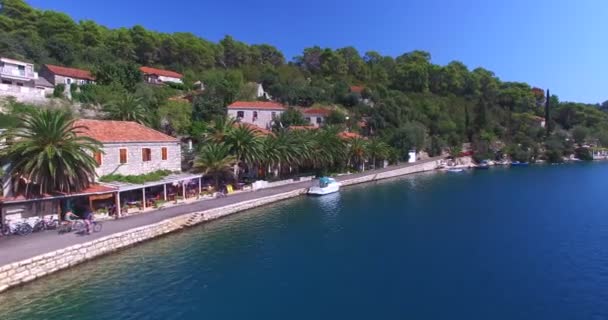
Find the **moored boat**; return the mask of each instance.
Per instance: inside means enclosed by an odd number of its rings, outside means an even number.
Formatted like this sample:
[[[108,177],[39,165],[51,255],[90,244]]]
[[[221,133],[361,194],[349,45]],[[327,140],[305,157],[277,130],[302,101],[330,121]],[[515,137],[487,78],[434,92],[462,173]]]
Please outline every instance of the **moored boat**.
[[[307,193],[310,195],[324,195],[333,193],[338,192],[341,186],[341,183],[337,182],[335,179],[327,177],[323,177],[319,179],[319,183],[318,186],[314,186],[310,188],[309,189]]]
[[[512,162],[511,165],[513,167],[521,167],[528,166],[529,164],[528,162],[524,162],[514,161],[516,162]]]

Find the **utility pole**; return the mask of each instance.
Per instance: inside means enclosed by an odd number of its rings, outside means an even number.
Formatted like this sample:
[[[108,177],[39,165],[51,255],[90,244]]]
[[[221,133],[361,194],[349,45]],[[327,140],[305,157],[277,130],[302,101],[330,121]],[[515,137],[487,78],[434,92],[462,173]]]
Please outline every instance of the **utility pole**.
[[[551,131],[550,111],[550,92],[548,88],[546,92],[545,112],[545,119],[546,135],[549,136]]]

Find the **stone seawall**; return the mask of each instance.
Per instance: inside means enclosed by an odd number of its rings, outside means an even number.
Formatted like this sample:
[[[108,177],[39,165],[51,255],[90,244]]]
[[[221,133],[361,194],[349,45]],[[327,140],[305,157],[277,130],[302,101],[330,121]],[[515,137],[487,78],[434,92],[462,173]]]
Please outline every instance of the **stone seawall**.
[[[167,219],[157,223],[140,227],[117,233],[85,243],[79,244],[24,260],[5,265],[0,268],[0,292],[61,270],[66,269],[91,259],[173,232],[208,221],[220,218],[234,213],[306,194],[307,189],[303,188],[292,191],[256,199],[237,203],[218,208],[185,214],[177,217]],[[346,177],[340,181],[345,186],[384,179],[425,171],[436,169],[436,162],[425,163],[350,179]]]

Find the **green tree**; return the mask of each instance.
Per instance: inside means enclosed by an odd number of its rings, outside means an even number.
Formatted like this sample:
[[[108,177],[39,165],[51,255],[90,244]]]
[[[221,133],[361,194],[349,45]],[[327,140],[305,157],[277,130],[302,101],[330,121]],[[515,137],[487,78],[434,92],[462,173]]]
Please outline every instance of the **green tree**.
[[[577,126],[572,129],[572,136],[574,140],[577,144],[582,145],[585,141],[585,140],[588,135],[588,129],[584,127],[580,126]]]
[[[376,137],[375,138],[371,138],[367,144],[367,153],[370,159],[371,164],[375,167],[377,165],[377,161],[384,160],[389,158],[391,152],[391,148],[388,144]]]
[[[132,121],[144,124],[148,123],[151,119],[150,118],[149,110],[142,104],[142,99],[130,94],[126,94],[104,106],[103,111],[107,113],[107,118],[111,120]]]
[[[237,125],[231,130],[230,130],[224,138],[225,143],[230,147],[230,151],[235,157],[237,161],[234,167],[234,174],[238,179],[240,176],[240,166],[244,167],[250,170],[257,163],[262,159],[262,140],[259,134],[252,127],[245,125]]]
[[[108,85],[117,84],[130,91],[133,91],[138,83],[142,81],[142,74],[137,65],[130,63],[105,63],[98,66],[94,71],[97,83],[103,85]]]
[[[10,165],[7,173],[11,178],[14,184],[14,190],[21,190],[20,188],[25,182],[25,196],[41,195],[47,193],[64,192],[68,193],[77,192],[85,189],[94,181],[97,164],[92,156],[96,152],[100,152],[101,145],[98,141],[80,134],[85,128],[75,125],[75,121],[68,113],[58,110],[48,110],[37,110],[30,114],[24,114],[19,125],[3,134],[2,138],[14,141],[14,143],[2,150],[2,155]]]
[[[306,120],[301,112],[293,107],[290,107],[280,115],[277,120],[275,124],[275,128],[286,128],[292,126],[297,126],[306,125],[310,124]]]
[[[164,126],[170,128],[168,131],[174,131],[179,134],[187,134],[191,127],[192,123],[191,119],[192,109],[192,105],[187,102],[169,100],[160,107],[158,112],[162,122]]]
[[[194,166],[194,170],[204,174],[204,175],[213,177],[216,189],[219,189],[221,179],[227,177],[234,177],[232,170],[233,165],[236,161],[235,157],[230,152],[230,147],[222,143],[210,143],[203,146],[195,160]]]

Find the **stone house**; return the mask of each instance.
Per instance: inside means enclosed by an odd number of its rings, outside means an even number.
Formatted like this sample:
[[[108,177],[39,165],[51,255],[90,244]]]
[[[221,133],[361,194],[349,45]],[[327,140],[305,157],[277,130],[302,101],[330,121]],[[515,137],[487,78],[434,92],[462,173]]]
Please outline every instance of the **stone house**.
[[[274,102],[250,101],[236,101],[227,107],[228,116],[235,119],[240,122],[252,124],[265,129],[270,129],[273,123],[286,109],[282,104]]]
[[[110,174],[135,175],[140,175],[160,170],[181,171],[181,145],[179,140],[137,123],[125,121],[111,121],[82,119],[76,121],[75,125],[84,127],[79,131],[81,135],[90,137],[99,141],[103,144],[103,153],[97,153],[93,156],[99,165],[97,172],[99,177]]]
[[[80,69],[58,66],[47,64],[42,67],[40,71],[40,75],[53,85],[65,84],[68,89],[71,84],[81,85],[95,82],[95,78],[89,70]]]
[[[326,118],[328,117],[331,112],[330,110],[321,108],[309,108],[303,110],[303,114],[308,122],[314,127],[318,127],[322,126],[325,122]]]
[[[179,83],[179,84],[183,83],[182,81],[183,75],[179,73],[172,71],[143,66],[144,67],[140,67],[140,71],[142,72],[145,82],[150,84],[161,85],[167,82]]]

